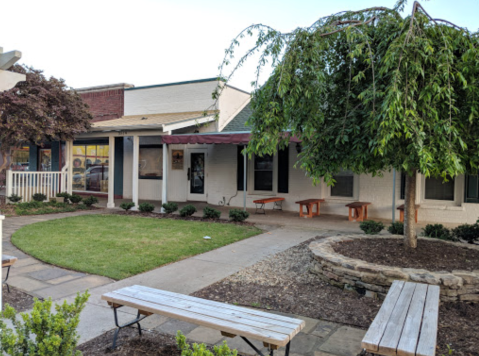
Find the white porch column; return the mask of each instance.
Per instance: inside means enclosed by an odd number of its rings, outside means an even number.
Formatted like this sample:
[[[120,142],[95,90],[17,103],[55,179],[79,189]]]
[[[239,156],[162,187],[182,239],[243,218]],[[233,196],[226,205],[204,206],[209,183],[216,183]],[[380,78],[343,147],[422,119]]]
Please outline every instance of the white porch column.
[[[109,152],[108,175],[108,199],[107,208],[113,208],[115,207],[114,196],[114,173],[115,151],[115,138],[112,134],[109,137]]]
[[[73,186],[73,141],[71,140],[67,142],[67,148],[68,166],[67,187],[67,192],[68,194],[72,194]]]
[[[132,186],[132,200],[135,205],[131,210],[138,210],[139,196],[139,140],[139,136],[133,136],[133,153]]]
[[[163,144],[163,166],[162,187],[162,204],[168,203],[168,199],[167,195],[168,191],[168,160],[169,156],[168,151],[168,144],[164,143]],[[162,206],[161,211],[161,212],[165,212]]]

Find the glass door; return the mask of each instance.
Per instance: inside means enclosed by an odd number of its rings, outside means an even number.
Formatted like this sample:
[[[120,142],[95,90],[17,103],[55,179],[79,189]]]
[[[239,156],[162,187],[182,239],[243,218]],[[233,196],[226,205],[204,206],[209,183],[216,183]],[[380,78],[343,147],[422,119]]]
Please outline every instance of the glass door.
[[[201,150],[190,150],[188,173],[189,188],[188,191],[188,200],[202,201],[206,201],[206,152]]]

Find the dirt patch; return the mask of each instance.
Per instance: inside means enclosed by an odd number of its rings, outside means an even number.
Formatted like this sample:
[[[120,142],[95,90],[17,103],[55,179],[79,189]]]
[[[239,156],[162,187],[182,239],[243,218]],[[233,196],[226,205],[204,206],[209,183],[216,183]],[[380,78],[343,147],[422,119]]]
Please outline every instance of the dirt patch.
[[[403,240],[382,238],[366,239],[356,240],[338,243],[333,245],[335,252],[351,258],[358,259],[371,263],[395,267],[425,269],[431,271],[441,271],[466,270],[471,271],[479,269],[479,250],[475,250],[446,243],[439,241],[418,240],[418,245],[417,249],[404,249]]]
[[[6,286],[3,286],[2,293],[2,308],[4,308],[5,304],[8,304],[14,308],[18,311],[23,311],[33,308],[34,298],[30,295],[10,286],[10,293],[8,293]]]

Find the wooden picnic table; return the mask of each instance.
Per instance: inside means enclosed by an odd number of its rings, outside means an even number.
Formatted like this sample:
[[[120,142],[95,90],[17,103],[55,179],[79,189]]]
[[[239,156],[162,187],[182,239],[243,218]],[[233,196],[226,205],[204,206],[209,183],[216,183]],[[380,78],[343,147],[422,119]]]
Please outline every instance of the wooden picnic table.
[[[242,307],[152,288],[135,285],[104,294],[101,299],[107,301],[114,311],[115,322],[118,329],[116,330],[113,343],[113,349],[116,345],[116,339],[120,329],[131,325],[138,324],[138,329],[141,336],[141,328],[139,322],[147,316],[157,314],[207,327],[220,331],[223,336],[231,337],[240,336],[260,355],[264,355],[246,338],[262,341],[270,350],[270,355],[273,355],[273,351],[282,346],[286,346],[286,355],[288,355],[291,341],[305,326],[305,322],[302,320]],[[124,306],[132,307],[139,311],[136,319],[124,325],[118,325],[117,308]]]
[[[265,204],[270,203],[274,203],[273,208],[273,210],[282,210],[282,202],[286,199],[282,197],[271,197],[269,198],[259,199],[252,202],[256,204],[256,208],[255,213],[257,215],[259,210],[263,212],[259,214],[266,214],[265,209]]]
[[[401,211],[400,212],[400,222],[404,222],[404,215],[405,205],[403,204],[399,206],[398,205],[397,210]],[[421,205],[417,204],[415,206],[415,221],[417,224],[418,220],[418,211]]]
[[[312,218],[314,216],[319,216],[320,214],[320,203],[326,201],[323,199],[305,199],[307,200],[303,200],[295,202],[295,203],[300,205],[299,211],[300,217]],[[304,211],[303,207],[306,207],[307,211],[307,215],[304,215]],[[313,212],[313,209],[315,205],[316,207],[316,212]]]
[[[346,207],[349,207],[349,221],[357,221],[361,222],[365,220],[363,219],[368,219],[368,206],[372,204],[373,203],[367,202],[352,202],[354,203],[347,204]]]
[[[18,260],[18,258],[14,256],[4,255],[2,255],[2,268],[7,268],[7,271],[5,279],[2,282],[3,285],[4,283],[7,287],[7,291],[10,292],[9,286],[7,282],[8,279],[11,266]]]
[[[376,317],[362,340],[362,346],[366,352],[387,356],[435,356],[438,322],[438,315],[440,290],[439,286],[408,282],[395,280],[392,284],[390,289]]]

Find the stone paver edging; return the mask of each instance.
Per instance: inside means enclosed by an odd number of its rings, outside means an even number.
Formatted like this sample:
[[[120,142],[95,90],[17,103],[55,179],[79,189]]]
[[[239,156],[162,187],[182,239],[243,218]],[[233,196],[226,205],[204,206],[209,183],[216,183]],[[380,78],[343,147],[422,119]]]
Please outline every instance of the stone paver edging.
[[[393,267],[371,263],[362,260],[350,258],[335,252],[333,248],[334,244],[358,239],[385,238],[363,235],[349,235],[329,237],[311,243],[309,247],[314,259],[318,262],[312,272],[328,283],[346,289],[356,290],[367,295],[365,296],[384,298],[393,280],[401,280],[438,285],[441,289],[441,300],[449,302],[465,301],[470,302],[479,302],[479,270],[469,271],[455,270],[451,272],[443,271],[436,271],[432,272],[424,269],[405,268]],[[459,247],[479,250],[479,246],[432,239],[426,239],[431,242],[452,244]],[[387,238],[400,239],[404,237],[395,235]]]

